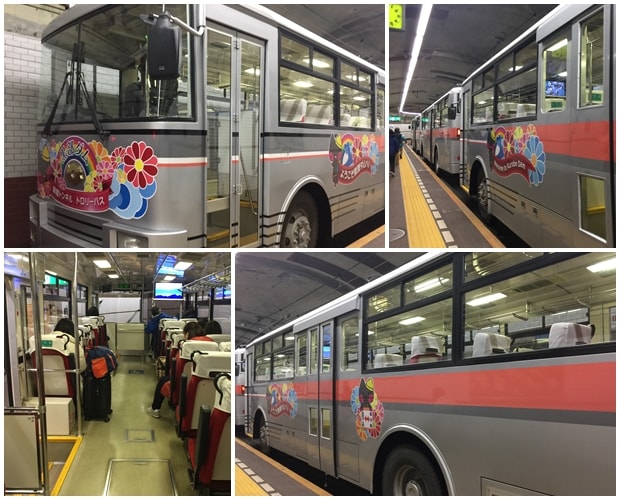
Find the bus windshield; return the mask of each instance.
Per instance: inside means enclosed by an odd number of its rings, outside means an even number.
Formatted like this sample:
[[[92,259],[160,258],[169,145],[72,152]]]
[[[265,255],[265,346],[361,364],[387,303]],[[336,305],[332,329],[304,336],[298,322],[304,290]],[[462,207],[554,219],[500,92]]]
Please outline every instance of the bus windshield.
[[[136,6],[114,5],[52,34],[42,43],[39,118],[41,122],[62,123],[96,120],[107,121],[168,118],[192,118],[190,91],[191,67],[189,45],[191,36],[187,33],[182,34],[182,58],[180,75],[177,79],[155,80],[148,77],[147,58],[148,33],[151,26],[139,17],[161,12],[161,5],[142,5]],[[188,24],[188,10],[186,5],[170,5],[166,7],[172,15]]]

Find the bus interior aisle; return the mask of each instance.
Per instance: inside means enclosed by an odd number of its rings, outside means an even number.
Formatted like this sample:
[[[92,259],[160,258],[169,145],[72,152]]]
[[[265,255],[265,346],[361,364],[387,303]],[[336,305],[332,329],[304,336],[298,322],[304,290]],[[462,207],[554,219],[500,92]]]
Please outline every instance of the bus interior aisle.
[[[155,495],[160,496],[195,495],[187,475],[188,463],[187,454],[182,440],[176,435],[174,411],[164,404],[159,419],[152,418],[144,411],[150,405],[157,378],[153,363],[149,357],[137,356],[121,356],[118,368],[112,377],[112,412],[109,422],[91,420],[83,422],[83,440],[64,482],[59,491],[60,495],[82,496],[91,495],[124,496]]]

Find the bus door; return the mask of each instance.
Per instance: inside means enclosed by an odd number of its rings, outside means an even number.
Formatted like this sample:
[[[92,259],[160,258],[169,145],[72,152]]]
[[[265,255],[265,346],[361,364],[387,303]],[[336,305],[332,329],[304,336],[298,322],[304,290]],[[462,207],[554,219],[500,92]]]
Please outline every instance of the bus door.
[[[334,418],[335,414],[334,409],[333,351],[332,342],[333,322],[328,322],[309,330],[309,346],[310,362],[307,388],[309,425],[308,448],[308,464],[330,475],[335,476]]]
[[[461,111],[462,109],[461,118],[461,157],[462,161],[459,176],[461,188],[469,186],[469,172],[468,168],[469,162],[468,156],[469,142],[470,106],[470,92],[469,89],[464,91],[461,103]]]
[[[223,247],[254,246],[258,245],[258,235],[261,176],[261,138],[264,70],[264,43],[248,36],[222,27],[212,25],[207,29],[206,68],[205,83],[207,114],[208,163],[206,185],[207,236],[208,246]]]

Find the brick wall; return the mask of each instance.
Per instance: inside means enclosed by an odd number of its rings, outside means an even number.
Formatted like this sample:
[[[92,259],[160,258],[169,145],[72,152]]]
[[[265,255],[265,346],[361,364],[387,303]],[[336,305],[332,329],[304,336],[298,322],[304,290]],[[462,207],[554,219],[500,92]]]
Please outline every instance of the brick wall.
[[[38,110],[38,91],[40,68],[40,38],[5,32],[4,84],[5,84],[4,103],[5,119],[4,123],[4,143],[5,247],[27,247],[29,243],[28,212],[28,197],[36,192],[37,138],[36,129]]]

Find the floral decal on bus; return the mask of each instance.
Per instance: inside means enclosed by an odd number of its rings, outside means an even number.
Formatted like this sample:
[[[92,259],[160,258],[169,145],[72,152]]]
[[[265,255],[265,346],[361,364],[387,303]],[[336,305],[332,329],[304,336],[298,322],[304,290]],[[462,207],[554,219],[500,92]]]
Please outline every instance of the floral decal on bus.
[[[530,124],[525,130],[520,126],[513,128],[498,127],[489,131],[487,138],[487,147],[489,151],[490,163],[494,171],[501,177],[507,177],[513,175],[521,175],[530,185],[537,186],[542,183],[546,168],[545,169],[546,156],[543,143],[537,135],[534,125]]]
[[[298,405],[298,398],[292,382],[287,382],[289,383],[277,384],[273,383],[268,386],[267,393],[268,410],[270,415],[274,417],[279,417],[283,415],[288,415],[291,419],[296,417]]]
[[[330,139],[329,153],[329,157],[332,167],[332,179],[335,187],[339,184],[352,184],[360,176],[364,173],[374,175],[378,169],[379,147],[374,134],[353,135],[352,132],[340,135],[332,135]]]
[[[374,387],[374,382],[372,378],[365,380],[361,378],[359,386],[354,386],[351,396],[350,402],[352,411],[356,417],[356,430],[359,437],[363,442],[369,438],[376,438],[380,435],[382,422],[384,418],[384,409],[383,405],[379,399]]]
[[[133,142],[127,147],[117,147],[110,153],[102,143],[94,140],[89,143],[79,136],[69,136],[61,142],[42,140],[39,146],[41,158],[46,166],[45,173],[38,175],[38,194],[43,198],[51,197],[67,207],[86,212],[104,212],[108,210],[125,219],[139,219],[146,213],[149,199],[155,195],[157,189],[158,159],[152,148],[143,142]]]

